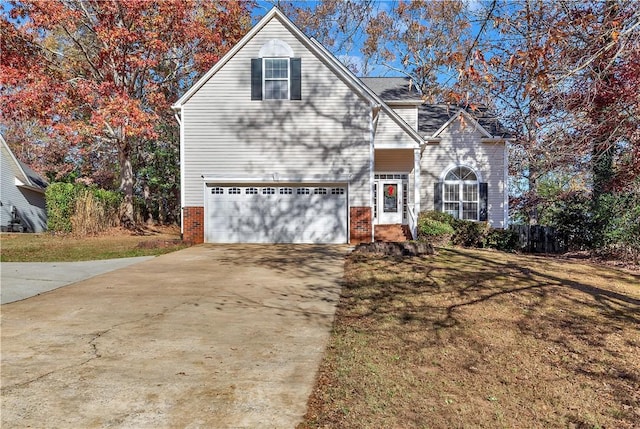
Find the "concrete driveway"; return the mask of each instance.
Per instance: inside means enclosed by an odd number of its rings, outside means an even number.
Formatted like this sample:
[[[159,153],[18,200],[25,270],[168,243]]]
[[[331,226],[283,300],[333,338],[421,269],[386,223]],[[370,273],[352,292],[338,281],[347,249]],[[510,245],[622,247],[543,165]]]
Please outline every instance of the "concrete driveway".
[[[1,343],[1,427],[52,427],[61,428],[120,427],[143,428],[293,428],[302,417],[329,334],[339,290],[347,246],[279,245],[201,245],[168,254],[61,288],[49,293],[1,306]]]
[[[1,281],[0,296],[0,305],[28,298],[101,274],[118,269],[153,258],[151,255],[146,257],[137,257],[90,261],[68,262],[3,262],[0,266],[0,277]]]

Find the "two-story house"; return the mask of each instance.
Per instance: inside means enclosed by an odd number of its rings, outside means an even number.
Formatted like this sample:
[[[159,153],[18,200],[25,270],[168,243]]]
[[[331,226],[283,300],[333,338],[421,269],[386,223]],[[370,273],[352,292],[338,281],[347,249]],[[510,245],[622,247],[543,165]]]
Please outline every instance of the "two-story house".
[[[358,78],[315,40],[309,38],[275,7],[256,26],[173,105],[180,128],[182,226],[183,239],[195,242],[230,243],[354,243],[374,241],[376,230],[384,225],[403,225],[408,233],[415,236],[417,214],[422,210],[442,210],[464,219],[486,221],[498,229],[507,225],[507,156],[504,132],[494,118],[450,106],[425,104],[419,94],[405,78]]]

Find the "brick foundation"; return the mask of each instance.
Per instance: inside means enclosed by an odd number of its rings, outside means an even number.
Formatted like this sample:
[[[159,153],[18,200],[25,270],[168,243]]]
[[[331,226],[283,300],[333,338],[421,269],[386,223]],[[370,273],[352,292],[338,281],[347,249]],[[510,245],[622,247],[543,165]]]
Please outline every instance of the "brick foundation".
[[[371,242],[372,232],[372,212],[370,207],[350,207],[350,243],[354,244]],[[204,242],[204,207],[183,207],[183,240],[195,244],[199,244]]]
[[[372,239],[372,211],[370,207],[350,207],[350,244],[369,243]]]
[[[204,207],[184,207],[182,212],[183,218],[183,241],[189,242],[195,244],[200,244],[204,242]]]

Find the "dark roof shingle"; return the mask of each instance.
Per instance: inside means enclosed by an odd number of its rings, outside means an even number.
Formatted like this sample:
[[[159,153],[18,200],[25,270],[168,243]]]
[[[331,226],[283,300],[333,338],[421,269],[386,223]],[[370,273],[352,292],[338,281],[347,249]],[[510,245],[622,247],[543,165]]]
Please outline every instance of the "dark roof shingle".
[[[424,104],[419,106],[418,123],[418,129],[421,134],[426,135],[432,135],[437,131],[459,111],[462,107],[449,104]],[[487,107],[480,107],[473,110],[470,108],[463,109],[472,117],[488,132],[495,137],[509,138],[511,134],[501,123],[496,115],[494,115]]]
[[[410,79],[406,77],[363,77],[359,79],[375,93],[385,101],[412,101],[421,99],[421,95],[417,89],[412,83]]]
[[[404,101],[415,101],[421,99],[421,95],[408,77],[363,77],[359,79],[385,102]],[[419,106],[418,123],[418,130],[422,135],[431,136],[456,114],[462,107],[451,104],[432,104],[424,103]],[[510,132],[501,124],[497,116],[485,107],[480,107],[475,110],[464,108],[475,120],[493,136],[507,138],[511,136]]]
[[[40,188],[44,190],[48,185],[48,182],[37,173],[24,163],[22,161],[18,160],[22,169],[30,182],[34,186]]]

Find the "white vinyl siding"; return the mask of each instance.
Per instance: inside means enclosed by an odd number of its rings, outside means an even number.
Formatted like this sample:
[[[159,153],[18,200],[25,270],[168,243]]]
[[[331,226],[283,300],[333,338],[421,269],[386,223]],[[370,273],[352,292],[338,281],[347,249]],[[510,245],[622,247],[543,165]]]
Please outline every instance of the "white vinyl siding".
[[[297,177],[306,178],[318,176],[344,177],[350,175],[349,194],[349,206],[368,206],[370,201],[369,168],[370,104],[358,96],[348,85],[341,81],[302,43],[274,18],[187,101],[182,110],[183,132],[184,206],[203,206],[203,176],[256,177]],[[257,102],[251,100],[251,59],[257,57],[262,46],[273,39],[282,40],[290,46],[295,56],[301,58],[302,70],[302,100],[264,100]]]
[[[19,215],[28,229],[33,232],[42,232],[46,230],[47,226],[47,218],[45,204],[45,198],[43,193],[21,187],[16,186],[16,177],[21,176],[19,170],[10,154],[2,144],[0,158],[0,198],[1,202],[0,209],[0,226],[5,227],[9,225],[12,217],[11,213],[12,207],[16,207]],[[23,183],[26,179],[22,177],[19,178]]]
[[[412,149],[417,146],[415,141],[392,119],[385,113],[382,110],[379,115],[375,136],[375,149],[400,149],[404,148],[408,149]]]
[[[392,109],[409,125],[412,129],[417,130],[418,111],[416,106],[403,106],[391,105]]]
[[[428,144],[423,151],[421,162],[421,210],[434,210],[434,183],[444,180],[443,174],[455,165],[467,166],[479,174],[479,182],[488,182],[488,220],[493,227],[500,228],[505,227],[505,202],[504,193],[506,189],[504,181],[504,143],[486,143],[481,141],[483,135],[468,124],[463,128],[457,119],[446,129],[440,134],[441,140],[438,144]],[[443,194],[443,202],[447,200]],[[470,205],[469,210],[474,209]]]

